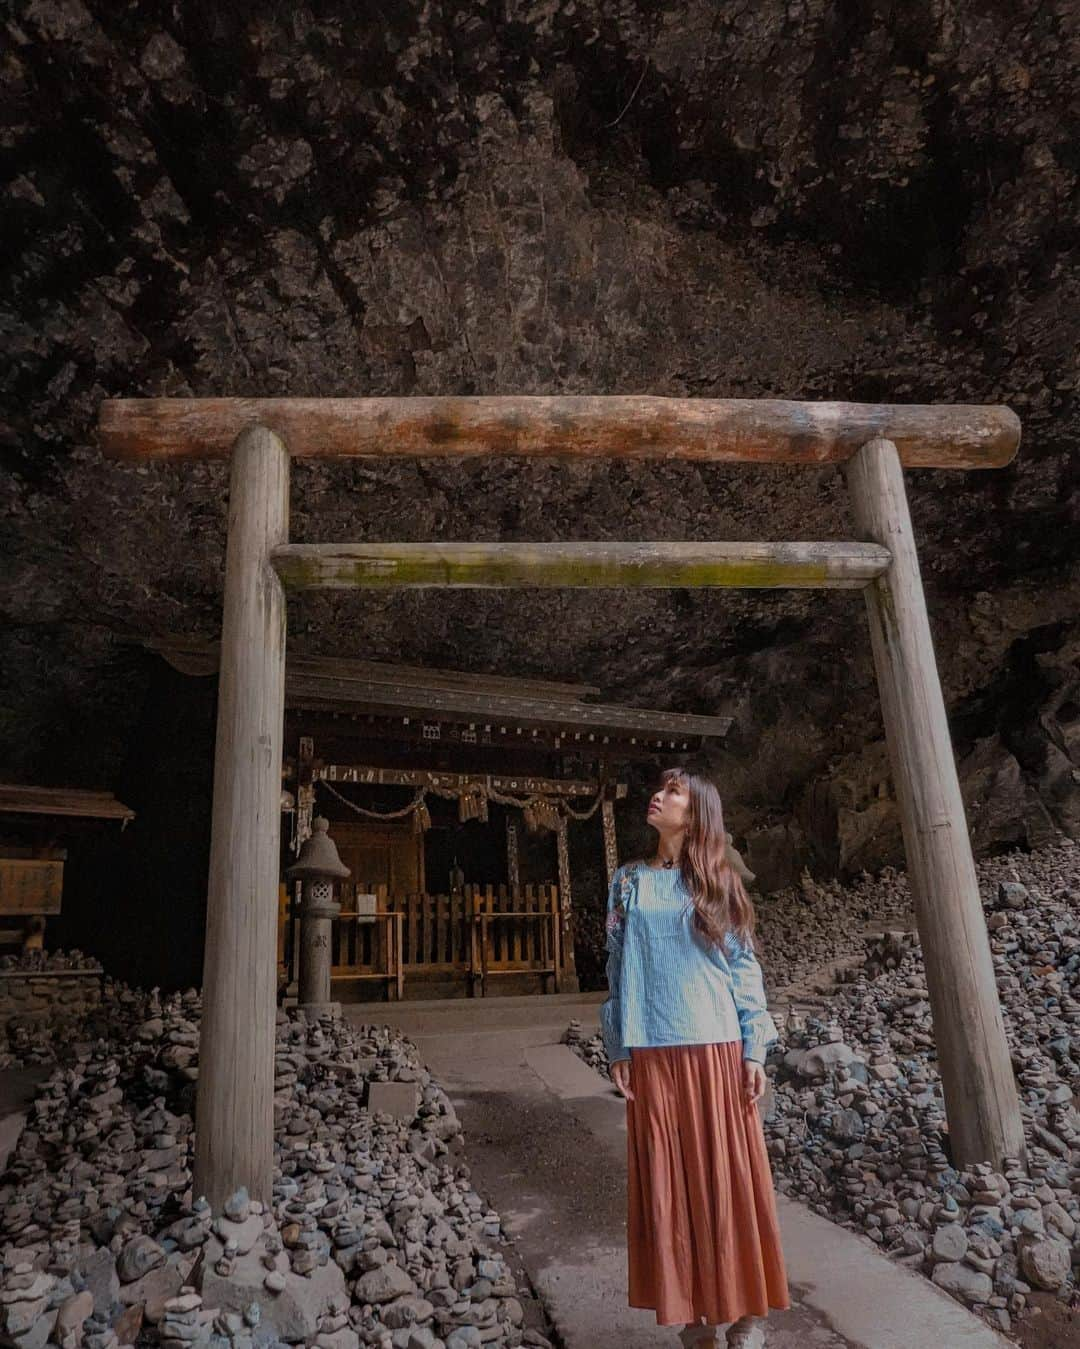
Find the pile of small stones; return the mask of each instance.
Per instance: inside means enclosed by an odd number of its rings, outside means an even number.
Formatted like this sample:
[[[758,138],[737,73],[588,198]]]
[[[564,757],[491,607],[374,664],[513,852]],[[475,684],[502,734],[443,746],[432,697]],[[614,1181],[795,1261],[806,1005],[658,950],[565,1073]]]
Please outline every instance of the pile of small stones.
[[[913,927],[914,921],[906,873],[889,866],[873,877],[865,872],[849,886],[835,880],[816,880],[806,872],[799,883],[755,902],[762,965],[772,987],[782,987],[799,982],[825,965],[845,956],[861,958],[864,952],[864,932],[901,921]]]
[[[275,1176],[270,1203],[260,1204],[241,1189],[216,1213],[192,1191],[193,1105],[198,1074],[199,998],[195,991],[163,997],[112,984],[107,1033],[74,1040],[40,1092],[0,1182],[0,1328],[24,1349],[55,1343],[97,1349],[136,1343],[178,1349],[274,1349],[281,1344],[307,1344],[323,1349],[471,1349],[550,1344],[540,1332],[525,1327],[522,1300],[503,1251],[500,1218],[470,1185],[460,1125],[448,1097],[417,1059],[414,1045],[386,1025],[354,1027],[329,1017],[310,1022],[300,1013],[278,1013],[275,1076]]]
[[[51,951],[37,949],[0,956],[0,972],[50,973],[73,970],[100,971],[101,966],[97,959],[74,948],[70,950],[59,949]]]
[[[1032,1289],[1047,1290],[1071,1305],[1080,1284],[1080,1120],[1073,1096],[1080,1073],[1080,935],[1075,925],[1080,899],[1080,846],[1067,840],[1032,853],[1002,854],[979,863],[980,890],[1025,1128],[1028,1163],[1006,1158],[1000,1172],[985,1164],[962,1169],[953,1166],[921,950],[917,936],[899,929],[867,939],[865,968],[847,971],[830,995],[825,1014],[777,1016],[780,1041],[770,1050],[764,1124],[778,1190],[803,1200],[815,1211],[866,1235],[889,1257],[920,1271],[1002,1331],[1009,1331]],[[582,1058],[607,1072],[602,1040],[573,1022],[564,1038]],[[758,909],[774,968],[783,964],[781,943]],[[837,910],[838,937],[851,922]],[[858,916],[866,916],[864,882]]]

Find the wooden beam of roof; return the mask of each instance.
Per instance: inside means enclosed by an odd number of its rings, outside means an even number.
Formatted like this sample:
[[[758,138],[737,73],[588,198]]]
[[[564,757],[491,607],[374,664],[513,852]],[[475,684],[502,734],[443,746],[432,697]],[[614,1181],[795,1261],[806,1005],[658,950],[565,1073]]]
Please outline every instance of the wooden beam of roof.
[[[540,793],[553,796],[596,796],[604,784],[592,779],[552,779],[528,775],[463,773],[440,770],[383,768],[369,765],[344,765],[330,764],[314,768],[312,775],[313,781],[324,780],[331,783],[356,783],[376,785],[397,785],[414,787],[433,786],[454,790],[471,785],[487,785],[504,794],[529,794]],[[614,798],[621,799],[626,796],[626,783],[611,783],[606,785]]]
[[[511,694],[525,694],[553,699],[563,698],[577,701],[584,697],[600,695],[601,690],[595,685],[477,672],[463,671],[333,657],[287,656],[287,669],[298,675],[325,675],[344,678],[359,677],[375,682],[412,683],[424,687],[442,687]]]
[[[602,703],[585,703],[431,687],[397,686],[358,679],[347,680],[293,675],[286,680],[286,699],[309,705],[385,713],[390,709],[404,715],[490,723],[504,721],[598,731],[626,731],[647,738],[696,735],[721,738],[729,731],[733,718],[671,713]]]
[[[120,819],[125,821],[135,818],[135,812],[117,799],[112,793],[103,791],[8,784],[0,784],[0,813],[24,813],[94,818]]]
[[[188,459],[229,456],[235,439],[247,427],[260,424],[279,434],[293,457],[510,456],[606,457],[625,459],[765,462],[815,465],[846,460],[872,438],[884,437],[896,444],[902,464],[909,467],[992,468],[1008,464],[1018,449],[1021,423],[1007,405],[885,404],[777,400],[672,398],[643,395],[577,396],[508,395],[463,397],[285,398],[160,398],[103,400],[99,412],[100,444],[107,459]]]
[[[888,550],[868,542],[752,542],[408,543],[292,544],[273,549],[270,560],[287,590],[364,587],[778,587],[860,588],[885,571],[891,559]]]
[[[314,697],[300,701],[287,699],[287,734],[312,733],[320,744],[328,737],[357,737],[365,743],[387,741],[453,749],[489,751],[516,756],[522,753],[553,751],[601,756],[608,760],[649,756],[659,751],[700,751],[704,738],[699,735],[642,733],[607,729],[593,731],[538,725],[525,726],[511,721],[479,722],[456,713],[453,717],[428,715],[405,718],[399,710],[365,711],[357,707],[342,708],[341,703],[326,703]],[[433,723],[437,731],[433,736],[428,729]]]
[[[572,694],[600,692],[592,686],[550,682],[335,658],[287,656],[285,700],[288,707],[424,717],[461,721],[493,721],[581,730],[617,731],[650,739],[698,736],[723,737],[731,727],[732,717],[695,716],[629,708],[598,702],[584,702]],[[185,639],[145,638],[144,643],[188,673],[211,674],[217,670],[218,644]]]
[[[527,693],[548,698],[565,698],[575,700],[601,694],[598,687],[585,683],[576,683],[362,660],[340,657],[302,656],[288,653],[286,658],[287,674],[322,675],[341,678],[362,677],[374,682],[413,683],[425,687],[445,687],[511,693]],[[157,652],[181,673],[205,676],[217,672],[219,660],[219,642],[175,636],[163,638],[139,638],[140,644]]]

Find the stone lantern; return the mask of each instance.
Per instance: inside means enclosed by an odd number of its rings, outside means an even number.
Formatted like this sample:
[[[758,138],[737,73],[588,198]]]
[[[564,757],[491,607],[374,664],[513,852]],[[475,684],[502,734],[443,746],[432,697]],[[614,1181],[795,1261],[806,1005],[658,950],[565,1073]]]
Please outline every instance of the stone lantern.
[[[300,912],[300,957],[298,1007],[313,1016],[328,1012],[338,1015],[341,1006],[331,1001],[331,924],[341,911],[334,897],[334,881],[349,877],[351,872],[341,861],[334,843],[328,836],[328,819],[318,815],[313,821],[312,832],[303,843],[298,860],[285,870],[290,881],[300,880],[302,884]]]

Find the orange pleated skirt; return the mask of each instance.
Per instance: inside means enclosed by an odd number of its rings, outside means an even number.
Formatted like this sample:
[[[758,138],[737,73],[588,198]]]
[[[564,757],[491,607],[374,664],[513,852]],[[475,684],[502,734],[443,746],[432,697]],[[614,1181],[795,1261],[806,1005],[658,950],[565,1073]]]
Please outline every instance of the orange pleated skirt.
[[[635,1099],[627,1101],[628,1149],[627,1233],[629,1306],[655,1310],[657,1325],[706,1322],[719,1325],[791,1306],[781,1245],[772,1175],[758,1105],[747,1098],[742,1085],[742,1041],[631,1048],[630,1087]]]

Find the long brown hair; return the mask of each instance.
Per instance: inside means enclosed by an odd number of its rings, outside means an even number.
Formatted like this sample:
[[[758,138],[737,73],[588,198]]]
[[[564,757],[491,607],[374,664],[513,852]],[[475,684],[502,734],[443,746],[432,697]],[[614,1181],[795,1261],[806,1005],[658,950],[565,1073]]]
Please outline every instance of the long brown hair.
[[[665,787],[672,780],[687,788],[689,795],[687,824],[680,860],[681,877],[695,904],[694,927],[710,944],[721,945],[727,932],[732,931],[740,943],[753,949],[752,940],[756,922],[753,905],[740,878],[727,857],[726,834],[721,800],[717,786],[708,778],[679,765],[661,771],[660,784]]]

